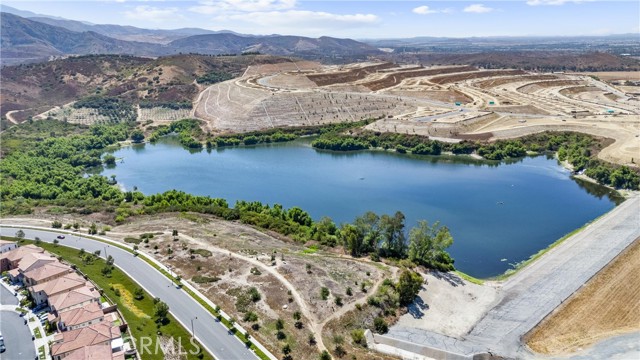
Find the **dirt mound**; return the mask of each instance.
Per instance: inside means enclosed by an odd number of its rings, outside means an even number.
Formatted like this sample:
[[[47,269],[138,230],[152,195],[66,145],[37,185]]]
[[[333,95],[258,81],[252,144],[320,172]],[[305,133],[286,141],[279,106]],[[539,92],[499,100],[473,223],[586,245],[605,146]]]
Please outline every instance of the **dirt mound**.
[[[525,76],[511,77],[491,79],[480,81],[475,83],[474,86],[484,89],[495,87],[506,84],[510,83],[523,81],[530,80],[551,80],[559,78],[555,75],[528,75],[530,76]]]
[[[469,73],[459,74],[444,76],[435,77],[431,79],[431,82],[442,85],[444,84],[453,83],[466,80],[489,77],[511,75],[516,75],[527,74],[522,70],[492,70],[490,71],[481,71]]]
[[[395,67],[395,65],[389,62],[385,63],[361,67],[347,70],[348,71],[317,74],[312,74],[306,76],[317,85],[322,86],[352,82],[363,79],[368,75],[379,70]]]
[[[462,67],[453,67],[433,69],[428,69],[412,71],[407,71],[392,73],[387,75],[381,79],[376,80],[363,84],[365,86],[371,90],[375,91],[397,85],[403,80],[409,78],[427,76],[432,76],[442,74],[465,72],[478,70],[472,66],[464,66]]]
[[[585,82],[578,80],[554,80],[550,81],[545,81],[537,82],[525,85],[517,88],[516,90],[521,93],[530,94],[536,91],[547,88],[556,87],[568,86],[573,85],[583,85]]]

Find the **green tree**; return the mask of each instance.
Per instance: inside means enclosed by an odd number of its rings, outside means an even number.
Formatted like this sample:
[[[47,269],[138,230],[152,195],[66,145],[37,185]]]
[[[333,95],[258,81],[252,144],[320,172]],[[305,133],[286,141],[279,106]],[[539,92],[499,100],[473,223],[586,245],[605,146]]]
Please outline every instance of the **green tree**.
[[[142,300],[144,297],[144,290],[141,288],[136,288],[134,291],[134,298],[137,300]]]
[[[24,231],[23,230],[19,230],[15,233],[15,237],[19,239],[24,239],[25,235]]]
[[[415,272],[408,270],[404,270],[400,275],[397,286],[396,286],[399,297],[400,305],[405,306],[413,302],[414,299],[417,295],[424,281],[421,275]]]
[[[168,314],[169,312],[169,307],[165,302],[161,301],[157,301],[154,307],[154,316],[156,317],[156,321],[159,323],[166,323]]]
[[[418,264],[443,271],[449,271],[453,270],[453,260],[445,250],[452,245],[453,239],[447,227],[441,227],[437,222],[431,226],[425,221],[421,220],[416,227],[412,228],[409,234],[409,259]]]
[[[362,252],[366,253],[377,250],[378,247],[381,240],[380,217],[376,214],[370,211],[355,219],[354,224],[363,238]]]
[[[116,157],[115,156],[111,154],[108,154],[103,157],[103,161],[105,165],[110,166],[111,166],[115,165],[116,159]]]
[[[138,129],[137,129],[133,131],[132,130],[131,136],[130,136],[133,142],[138,143],[142,142],[143,141],[145,137],[142,131]]]
[[[364,252],[364,238],[355,225],[350,224],[346,224],[341,227],[340,233],[340,238],[343,245],[349,252],[351,256],[358,257]]]
[[[394,216],[384,215],[380,218],[380,227],[382,230],[382,244],[381,249],[384,255],[389,257],[402,258],[406,256],[406,248],[404,230],[405,223],[404,225],[405,215],[399,211],[394,214]]]

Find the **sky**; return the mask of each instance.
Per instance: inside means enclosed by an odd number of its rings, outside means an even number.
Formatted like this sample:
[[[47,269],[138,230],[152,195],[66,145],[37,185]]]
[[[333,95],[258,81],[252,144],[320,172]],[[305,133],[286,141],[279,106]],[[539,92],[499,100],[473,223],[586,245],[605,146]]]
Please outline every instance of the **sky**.
[[[126,0],[18,0],[2,0],[3,4],[32,12],[99,24],[114,24],[156,29],[172,29],[186,27],[195,27],[213,30],[228,30],[248,34],[272,34],[299,35],[315,37],[326,36],[360,39],[383,38],[401,38],[423,36],[456,37],[487,36],[560,36],[638,33],[640,42],[640,0],[534,0],[484,1],[343,1],[339,0],[321,1],[291,0],[198,0],[194,1]]]

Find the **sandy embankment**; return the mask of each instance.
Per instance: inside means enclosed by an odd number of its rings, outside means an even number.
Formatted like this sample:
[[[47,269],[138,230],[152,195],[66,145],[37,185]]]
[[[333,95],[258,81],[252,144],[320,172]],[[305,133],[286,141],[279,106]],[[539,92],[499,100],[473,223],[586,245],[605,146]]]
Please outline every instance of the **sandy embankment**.
[[[480,285],[474,284],[462,279],[453,273],[443,273],[436,272],[424,274],[427,283],[418,295],[420,299],[409,307],[409,312],[400,318],[396,326],[418,328],[435,332],[454,337],[458,337],[467,333],[471,328],[492,306],[498,297],[499,289],[491,283]]]

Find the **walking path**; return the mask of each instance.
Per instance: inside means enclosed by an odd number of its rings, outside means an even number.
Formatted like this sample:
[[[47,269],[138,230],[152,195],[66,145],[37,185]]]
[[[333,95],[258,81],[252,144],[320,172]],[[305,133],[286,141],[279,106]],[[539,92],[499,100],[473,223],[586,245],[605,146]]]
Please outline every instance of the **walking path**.
[[[539,259],[507,280],[502,287],[502,297],[494,308],[488,311],[468,333],[460,338],[455,338],[420,329],[401,327],[394,327],[384,336],[374,335],[375,341],[385,345],[394,344],[397,348],[415,352],[428,356],[436,354],[471,359],[474,354],[491,353],[507,357],[520,358],[534,357],[522,343],[522,337],[546,317],[546,316],[596,274],[636,239],[640,236],[640,196],[636,195],[559,245]]]

